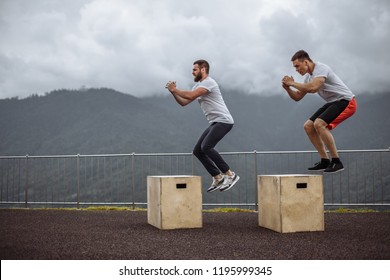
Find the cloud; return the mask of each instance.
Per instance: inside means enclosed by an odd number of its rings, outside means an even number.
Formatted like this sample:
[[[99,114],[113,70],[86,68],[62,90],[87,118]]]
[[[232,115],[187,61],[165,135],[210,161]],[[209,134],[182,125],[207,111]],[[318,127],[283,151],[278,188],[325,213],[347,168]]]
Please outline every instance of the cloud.
[[[293,75],[298,80],[303,78],[296,75],[290,61],[292,54],[299,49],[306,49],[313,58],[331,66],[354,92],[359,93],[388,90],[390,83],[388,79],[390,60],[388,49],[390,38],[388,27],[390,23],[390,6],[386,0],[363,1],[340,0],[321,1],[317,0],[275,1],[268,0],[216,1],[199,0],[195,2],[186,2],[175,0],[146,1],[104,0],[38,1],[6,0],[0,3],[0,31],[2,35],[0,47],[0,98],[17,96],[23,97],[36,93],[41,94],[58,88],[107,87],[138,96],[166,93],[164,86],[167,80],[176,80],[181,88],[191,87],[192,81],[191,70],[194,59],[205,58],[211,63],[211,74],[223,87],[256,94],[283,94],[280,87],[280,78],[286,74]]]

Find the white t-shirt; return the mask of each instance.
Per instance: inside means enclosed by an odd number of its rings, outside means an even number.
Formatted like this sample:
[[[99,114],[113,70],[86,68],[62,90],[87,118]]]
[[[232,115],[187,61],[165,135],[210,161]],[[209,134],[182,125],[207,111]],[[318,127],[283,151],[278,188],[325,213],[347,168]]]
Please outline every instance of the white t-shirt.
[[[325,77],[325,82],[322,87],[318,90],[318,94],[327,102],[332,102],[344,99],[348,100],[352,100],[355,95],[351,91],[344,83],[334,72],[330,67],[320,62],[316,62],[312,75],[308,74],[305,77],[304,82],[307,83],[311,82],[312,79],[316,77]]]
[[[207,78],[202,81],[195,84],[192,90],[194,90],[199,87],[206,88],[209,92],[201,96],[198,99],[199,104],[209,123],[217,122],[230,124],[234,124],[234,121],[224,101],[220,90],[218,85],[215,80],[208,76]]]

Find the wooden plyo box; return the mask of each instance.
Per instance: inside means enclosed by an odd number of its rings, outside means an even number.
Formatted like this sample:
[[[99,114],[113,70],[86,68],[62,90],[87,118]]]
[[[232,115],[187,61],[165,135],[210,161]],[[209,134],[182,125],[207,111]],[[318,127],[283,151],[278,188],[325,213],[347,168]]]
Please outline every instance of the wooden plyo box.
[[[281,233],[311,231],[324,231],[324,210],[323,187],[323,180],[322,175],[262,175],[258,176],[258,194],[259,212],[258,216],[259,226],[267,228]]]
[[[188,176],[178,175],[176,176],[147,176],[147,211],[148,223],[160,229],[202,228],[202,191],[201,176]]]

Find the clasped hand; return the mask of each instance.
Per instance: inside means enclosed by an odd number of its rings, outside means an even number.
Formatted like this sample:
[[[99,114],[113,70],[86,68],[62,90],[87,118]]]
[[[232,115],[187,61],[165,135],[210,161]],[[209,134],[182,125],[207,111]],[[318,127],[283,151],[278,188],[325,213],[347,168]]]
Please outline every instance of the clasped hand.
[[[165,88],[166,88],[170,91],[172,92],[176,87],[176,82],[174,81],[170,81],[166,84]]]
[[[294,82],[294,80],[292,76],[284,76],[282,80],[282,84],[285,86],[291,86]]]

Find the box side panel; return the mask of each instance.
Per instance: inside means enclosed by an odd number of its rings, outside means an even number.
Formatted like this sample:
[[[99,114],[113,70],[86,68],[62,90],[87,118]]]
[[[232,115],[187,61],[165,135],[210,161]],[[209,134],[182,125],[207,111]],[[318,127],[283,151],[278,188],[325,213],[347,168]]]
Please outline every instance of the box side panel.
[[[323,189],[322,176],[285,176],[281,178],[281,206],[282,228],[282,232],[318,231],[324,231],[324,216],[323,193]]]
[[[201,180],[201,176],[193,176],[191,177],[166,177],[162,178],[161,209],[162,228],[165,229],[192,228],[202,228],[202,203]]]
[[[258,176],[258,195],[259,211],[258,215],[259,221],[259,226],[265,227],[271,229],[275,231],[281,232],[281,216],[280,193],[280,176]]]
[[[162,227],[161,218],[161,179],[157,177],[149,177],[151,176],[147,177],[147,211],[148,223],[156,227],[160,228]]]

